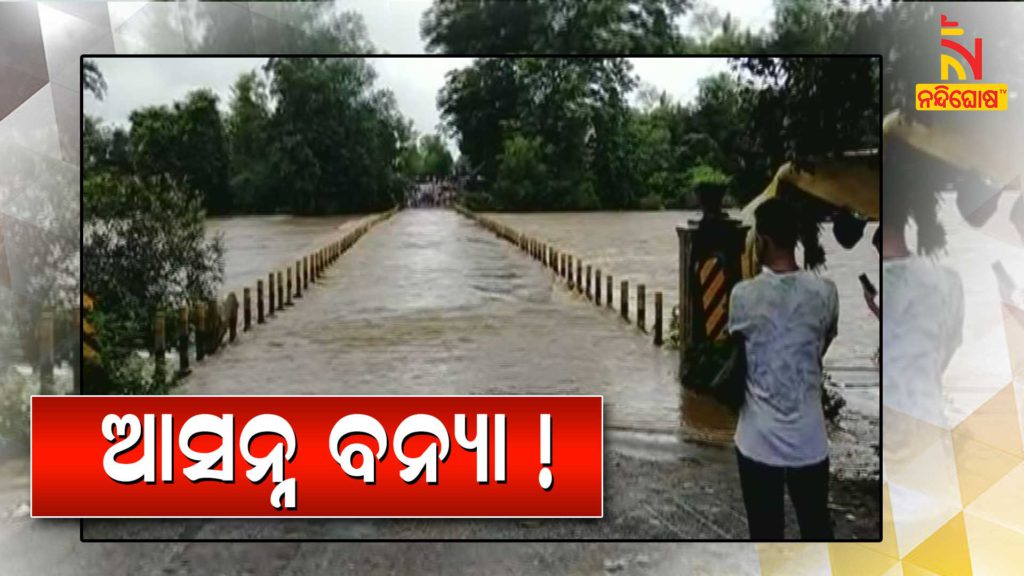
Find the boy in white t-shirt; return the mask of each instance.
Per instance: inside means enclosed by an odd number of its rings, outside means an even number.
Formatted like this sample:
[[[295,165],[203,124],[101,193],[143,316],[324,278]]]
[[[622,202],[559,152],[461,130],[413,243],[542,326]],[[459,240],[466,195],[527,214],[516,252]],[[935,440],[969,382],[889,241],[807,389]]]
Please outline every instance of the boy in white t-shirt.
[[[745,400],[740,410],[735,439],[742,490],[752,540],[778,540],[784,537],[784,491],[787,486],[796,511],[802,538],[826,540],[834,537],[828,508],[829,450],[822,404],[822,358],[836,335],[838,316],[838,294],[833,282],[797,266],[795,252],[799,226],[794,207],[781,199],[769,199],[754,212],[762,273],[735,286],[731,294],[728,329],[734,338],[741,338],[745,349],[747,369]]]

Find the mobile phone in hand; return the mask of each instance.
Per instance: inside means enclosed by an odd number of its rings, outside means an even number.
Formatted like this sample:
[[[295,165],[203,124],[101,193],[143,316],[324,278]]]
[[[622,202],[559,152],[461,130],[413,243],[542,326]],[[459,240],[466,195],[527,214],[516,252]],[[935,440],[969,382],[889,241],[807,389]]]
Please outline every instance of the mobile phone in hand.
[[[873,297],[877,294],[877,290],[868,277],[865,273],[859,274],[859,279],[865,291],[866,291]]]

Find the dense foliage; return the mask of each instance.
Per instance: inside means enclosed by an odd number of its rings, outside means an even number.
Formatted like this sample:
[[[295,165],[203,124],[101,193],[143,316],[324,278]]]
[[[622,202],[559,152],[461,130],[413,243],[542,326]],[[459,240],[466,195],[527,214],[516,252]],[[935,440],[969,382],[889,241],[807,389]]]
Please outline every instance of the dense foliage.
[[[517,2],[505,0],[436,0],[422,18],[421,28],[428,50],[451,53],[490,55],[516,53],[667,53],[679,50],[684,42],[676,21],[692,3],[688,0],[540,0]]]
[[[463,159],[471,168],[477,190],[470,198],[477,206],[506,210],[625,209],[697,206],[696,190],[704,181],[724,185],[731,203],[746,201],[761,191],[782,162],[834,156],[852,150],[878,147],[879,122],[879,61],[869,58],[734,58],[731,71],[700,79],[697,97],[685,106],[642,86],[633,105],[628,102],[638,83],[628,60],[621,58],[480,58],[470,66],[450,74],[438,100],[447,129],[458,143]]]

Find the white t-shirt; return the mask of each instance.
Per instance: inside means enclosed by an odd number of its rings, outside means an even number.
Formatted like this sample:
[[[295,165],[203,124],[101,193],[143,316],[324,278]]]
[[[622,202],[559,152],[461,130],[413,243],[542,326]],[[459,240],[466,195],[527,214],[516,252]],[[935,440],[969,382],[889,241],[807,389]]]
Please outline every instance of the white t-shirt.
[[[946,426],[942,385],[943,374],[955,351],[961,345],[964,316],[964,297],[962,283],[957,273],[926,258],[913,256],[883,261],[882,336],[883,340],[882,361],[882,379],[884,405],[941,427]]]
[[[836,286],[832,281],[806,271],[777,273],[763,267],[761,273],[752,279],[740,282],[731,291],[728,330],[742,334],[746,343],[747,385],[745,400],[740,412],[735,437],[736,446],[743,455],[758,462],[774,466],[798,467],[819,463],[828,456],[828,445],[821,396],[823,378],[822,359],[827,344],[836,334],[838,315],[838,296]]]

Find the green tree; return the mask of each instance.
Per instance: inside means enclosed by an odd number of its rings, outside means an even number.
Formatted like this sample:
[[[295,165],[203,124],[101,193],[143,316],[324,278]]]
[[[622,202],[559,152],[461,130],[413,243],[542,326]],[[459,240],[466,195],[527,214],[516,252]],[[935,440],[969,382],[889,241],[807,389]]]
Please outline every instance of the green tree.
[[[130,138],[128,133],[125,129],[118,127],[111,128],[104,125],[96,118],[87,115],[83,118],[82,137],[83,155],[82,153],[83,170],[90,174],[110,171],[127,174],[133,171]]]
[[[425,177],[441,179],[451,176],[453,168],[454,161],[444,141],[440,135],[424,135],[419,142],[419,152],[421,159],[420,174]]]
[[[497,180],[500,156],[506,152],[506,141],[517,134],[528,140],[539,139],[543,163],[560,168],[552,172],[543,193],[531,196],[536,203],[530,209],[563,209],[626,206],[635,200],[635,180],[630,173],[627,136],[628,110],[626,95],[636,85],[630,65],[622,58],[481,58],[471,66],[451,73],[437,100],[449,133],[456,137],[462,155],[488,187]],[[509,203],[496,197],[498,204]]]
[[[879,143],[880,72],[878,59],[818,57],[810,58],[781,58],[762,57],[737,59],[738,69],[749,75],[743,95],[752,102],[752,121],[758,128],[758,147],[774,158],[797,160],[839,156],[848,151],[866,148],[876,148]]]
[[[547,167],[544,163],[542,149],[544,144],[539,137],[528,138],[515,133],[504,142],[504,150],[500,157],[497,178],[494,184],[494,196],[500,199],[498,207],[507,210],[527,210],[534,209],[545,201],[549,180]]]
[[[399,113],[392,93],[374,88],[375,72],[362,58],[273,58],[265,66],[270,78],[269,90],[276,103],[271,129],[276,144],[272,158],[280,183],[279,189],[288,189],[286,209],[296,213],[365,212],[379,210],[394,204],[401,193],[402,179],[397,170],[402,147],[407,146],[408,130],[406,122]]]
[[[130,114],[131,128],[130,136],[136,169],[140,175],[148,177],[166,175],[199,192],[208,211],[215,214],[228,213],[231,208],[228,149],[222,119],[217,108],[217,97],[212,91],[203,89],[190,92],[182,102],[175,102],[172,107],[164,106],[145,107]]]
[[[574,0],[537,0],[526,2],[513,2],[506,0],[482,0],[471,2],[460,0],[435,0],[421,21],[421,34],[427,42],[427,49],[432,52],[485,54],[534,53],[673,53],[685,44],[677,22],[690,6],[690,0],[592,0],[585,2]]]
[[[84,381],[87,393],[150,393],[162,391],[164,383],[153,379],[138,360],[137,351],[150,348],[153,313],[159,310],[173,310],[188,303],[204,302],[216,297],[223,275],[223,250],[219,237],[209,241],[205,236],[205,215],[200,194],[165,176],[146,178],[109,173],[86,177],[82,191],[83,214],[82,241],[82,258],[90,270],[84,277],[83,290],[95,298],[100,308],[88,318],[95,324],[100,337],[101,369],[91,366]]]
[[[272,211],[276,206],[277,199],[272,197],[273,188],[269,185],[273,179],[268,160],[272,147],[270,127],[271,115],[265,81],[254,71],[240,75],[233,86],[228,115],[225,120],[226,135],[229,143],[230,161],[230,184],[233,210],[248,212]]]
[[[98,100],[102,100],[107,89],[107,85],[104,78],[95,61],[90,59],[83,59],[82,66],[82,80],[83,88],[93,94]]]

